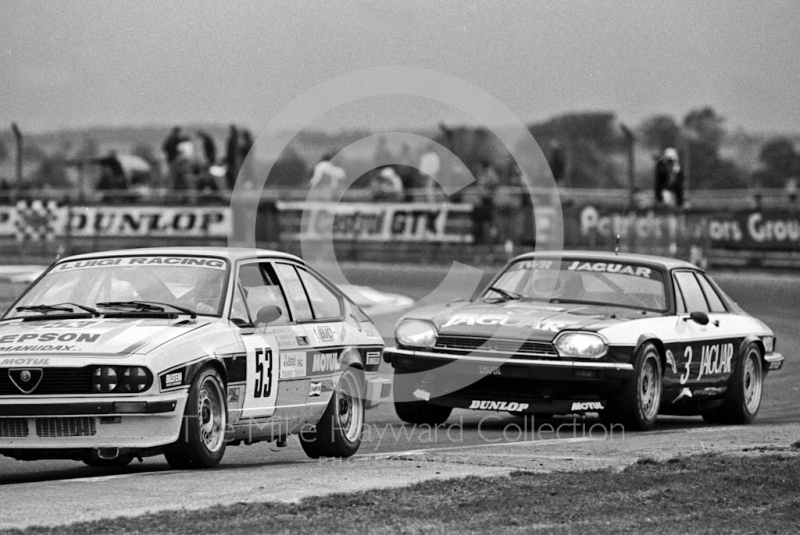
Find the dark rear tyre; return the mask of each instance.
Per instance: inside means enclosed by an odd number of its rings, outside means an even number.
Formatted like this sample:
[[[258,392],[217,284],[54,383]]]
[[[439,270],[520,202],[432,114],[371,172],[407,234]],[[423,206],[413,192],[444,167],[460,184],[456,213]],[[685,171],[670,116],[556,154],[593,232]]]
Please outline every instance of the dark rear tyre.
[[[120,456],[114,459],[108,459],[94,458],[94,457],[82,459],[82,462],[88,466],[94,467],[111,468],[119,468],[124,467],[131,463],[133,459],[133,456],[129,456]]]
[[[739,360],[726,392],[723,405],[714,411],[703,414],[704,420],[709,423],[722,423],[743,425],[752,423],[756,417],[760,407],[762,396],[764,374],[761,351],[756,344],[749,344],[745,350],[744,357]]]
[[[168,447],[164,454],[171,467],[178,469],[201,468],[210,468],[219,464],[225,452],[226,447],[225,436],[227,421],[227,411],[224,381],[214,366],[206,366],[194,377],[190,389],[179,438],[175,443]]]
[[[336,389],[322,417],[316,426],[315,430],[302,432],[300,438],[301,445],[304,451],[310,458],[329,457],[349,457],[356,453],[360,446],[364,421],[365,405],[364,399],[365,393],[363,374],[360,370],[353,368],[348,368],[343,372]]]
[[[437,406],[422,400],[415,400],[414,393],[419,386],[415,373],[407,374],[396,369],[394,373],[393,385],[394,401],[394,408],[399,418],[408,423],[421,425],[425,424],[435,426],[444,423],[450,416],[453,408]]]
[[[609,400],[606,410],[600,412],[601,420],[607,423],[620,423],[628,430],[639,430],[644,431],[652,429],[656,421],[660,405],[662,388],[662,370],[660,356],[654,344],[646,343],[638,351],[634,360],[634,376],[624,382],[616,395]]]

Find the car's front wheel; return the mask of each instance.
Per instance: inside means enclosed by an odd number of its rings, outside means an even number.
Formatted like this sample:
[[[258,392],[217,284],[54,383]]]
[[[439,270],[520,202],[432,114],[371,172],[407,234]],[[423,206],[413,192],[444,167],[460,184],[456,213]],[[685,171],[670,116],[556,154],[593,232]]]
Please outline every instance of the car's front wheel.
[[[638,351],[634,360],[634,376],[624,382],[615,396],[609,400],[606,410],[601,413],[601,418],[610,423],[621,423],[628,429],[645,431],[651,429],[655,424],[660,405],[662,388],[662,370],[660,356],[654,344],[646,342]]]
[[[737,364],[726,393],[723,405],[714,411],[703,414],[704,420],[709,423],[750,424],[755,419],[760,408],[762,396],[764,374],[763,369],[761,352],[757,344],[749,344],[745,350],[744,356]]]
[[[359,369],[349,367],[343,373],[328,405],[314,431],[303,431],[300,436],[301,445],[306,454],[312,458],[327,457],[349,457],[356,453],[360,446],[362,433],[365,417],[365,405],[364,400],[365,392],[363,374]]]
[[[179,438],[164,453],[169,464],[174,468],[182,469],[193,468],[210,468],[219,464],[225,452],[226,447],[225,434],[227,423],[227,412],[224,381],[214,366],[206,366],[194,377],[190,389]]]
[[[416,400],[414,394],[419,385],[416,373],[405,373],[395,368],[393,383],[394,407],[399,419],[411,424],[435,426],[444,423],[450,416],[452,408],[435,405],[423,400]]]

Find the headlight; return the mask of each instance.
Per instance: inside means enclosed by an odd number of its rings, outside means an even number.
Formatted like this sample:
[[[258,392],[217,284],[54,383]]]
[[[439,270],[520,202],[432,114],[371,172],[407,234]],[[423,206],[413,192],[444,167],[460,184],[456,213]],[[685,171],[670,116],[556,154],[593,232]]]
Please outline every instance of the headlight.
[[[420,321],[404,321],[396,328],[395,335],[400,344],[406,346],[429,348],[433,346],[435,342],[437,334],[435,328],[431,324]]]
[[[599,335],[593,333],[575,332],[566,332],[559,335],[554,343],[560,357],[600,358],[607,352],[607,346],[605,340]]]
[[[150,384],[150,376],[147,370],[141,367],[130,367],[124,369],[120,382],[127,391],[133,393],[138,393],[147,389]]]
[[[108,366],[103,366],[96,368],[93,374],[93,387],[95,392],[104,393],[109,393],[116,389],[119,382],[119,378],[115,368]]]

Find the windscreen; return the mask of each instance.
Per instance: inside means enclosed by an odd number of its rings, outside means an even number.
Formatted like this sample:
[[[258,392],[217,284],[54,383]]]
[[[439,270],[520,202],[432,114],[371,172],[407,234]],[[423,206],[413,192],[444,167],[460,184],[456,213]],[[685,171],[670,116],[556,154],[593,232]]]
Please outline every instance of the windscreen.
[[[550,261],[546,260],[521,260],[510,265],[484,294],[485,298],[532,300],[554,303],[567,303],[612,306],[659,311],[666,311],[667,305],[662,273],[658,270],[641,264],[622,262],[600,262],[581,260]]]
[[[59,263],[42,278],[7,312],[5,316],[21,316],[42,313],[35,310],[19,310],[20,307],[35,307],[45,305],[58,305],[69,303],[97,308],[99,303],[142,301],[180,306],[204,315],[221,316],[228,273],[228,263],[223,259],[207,257],[173,256],[140,256],[83,260]],[[99,306],[101,312],[109,311]]]

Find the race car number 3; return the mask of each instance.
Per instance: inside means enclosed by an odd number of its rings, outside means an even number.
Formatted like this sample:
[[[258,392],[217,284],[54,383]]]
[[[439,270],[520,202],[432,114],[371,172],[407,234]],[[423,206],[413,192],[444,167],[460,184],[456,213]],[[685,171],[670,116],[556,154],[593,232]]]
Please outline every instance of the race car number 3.
[[[273,357],[272,350],[268,348],[257,348],[255,351],[255,370],[256,376],[254,394],[254,398],[270,397],[272,385],[273,365]]]

